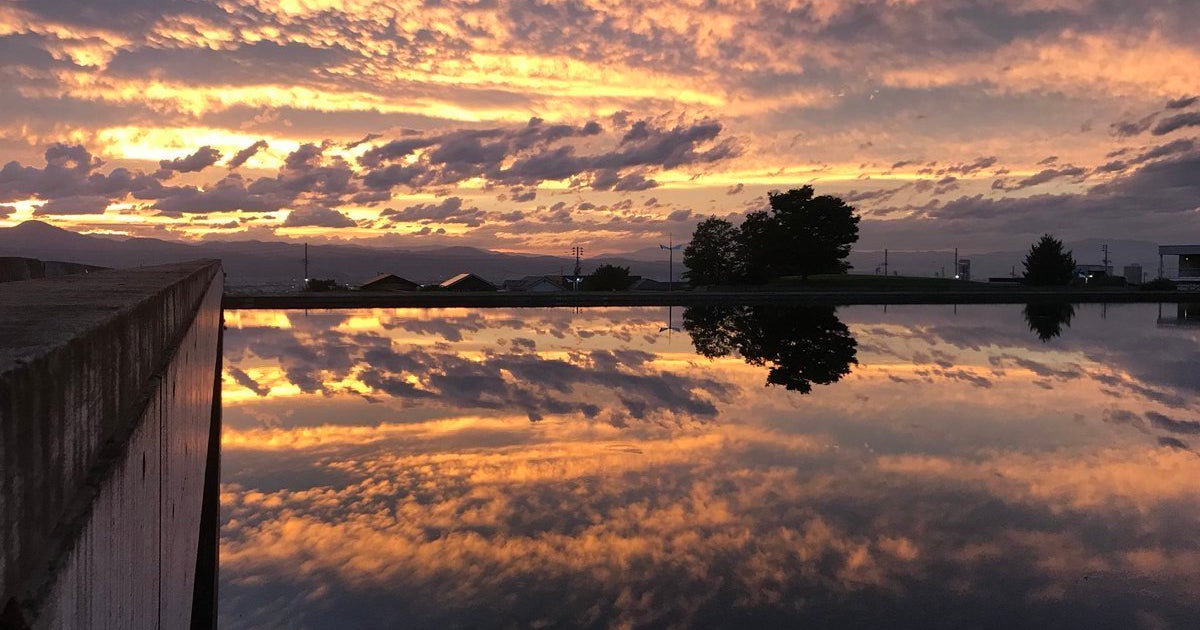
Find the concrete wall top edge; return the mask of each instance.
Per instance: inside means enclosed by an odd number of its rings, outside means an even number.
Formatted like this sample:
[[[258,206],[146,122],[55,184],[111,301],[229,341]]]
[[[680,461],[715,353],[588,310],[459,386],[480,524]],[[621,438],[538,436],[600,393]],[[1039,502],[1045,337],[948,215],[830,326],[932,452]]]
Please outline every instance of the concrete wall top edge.
[[[0,627],[4,627],[13,601],[34,611],[56,567],[74,545],[103,485],[124,458],[130,436],[141,426],[156,393],[169,391],[159,385],[177,357],[207,356],[201,381],[195,388],[182,387],[177,400],[204,397],[187,392],[212,392],[219,364],[222,278],[219,260],[191,262],[0,284],[0,610]],[[191,329],[207,339],[201,347],[181,345]],[[168,396],[175,397],[176,384],[172,381]]]
[[[133,311],[168,287],[198,275],[212,277],[220,266],[219,260],[199,260],[181,263],[95,272],[90,274],[21,281],[0,284],[0,375],[51,352],[57,347],[100,327],[115,318]]]

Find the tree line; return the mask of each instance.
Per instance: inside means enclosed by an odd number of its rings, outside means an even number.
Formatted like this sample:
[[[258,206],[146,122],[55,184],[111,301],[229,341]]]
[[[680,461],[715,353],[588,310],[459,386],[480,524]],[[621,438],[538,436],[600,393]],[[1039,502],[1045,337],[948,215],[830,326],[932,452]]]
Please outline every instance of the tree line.
[[[750,212],[739,226],[728,220],[713,216],[700,221],[683,253],[684,279],[693,286],[712,285],[760,284],[779,277],[797,276],[806,281],[811,275],[845,273],[851,267],[846,260],[854,243],[858,241],[860,217],[854,207],[833,195],[815,195],[812,187],[807,185],[785,192],[768,193],[769,209]],[[1076,278],[1076,263],[1070,251],[1064,249],[1063,242],[1047,234],[1033,244],[1024,261],[1024,284],[1043,286],[1068,285]]]
[[[784,192],[769,192],[769,209],[749,213],[739,227],[722,218],[711,217],[700,222],[682,255],[686,270],[683,277],[692,285],[758,284],[780,276],[800,276],[803,280],[814,274],[843,273],[850,268],[845,260],[853,243],[857,241],[859,217],[855,208],[837,197],[828,195],[815,196],[813,188],[807,185]]]

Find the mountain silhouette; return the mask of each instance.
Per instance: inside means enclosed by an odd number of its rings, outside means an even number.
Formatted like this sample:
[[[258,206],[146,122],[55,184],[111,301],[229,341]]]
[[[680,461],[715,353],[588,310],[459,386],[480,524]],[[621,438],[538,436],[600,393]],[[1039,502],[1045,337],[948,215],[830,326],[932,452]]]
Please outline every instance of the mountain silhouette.
[[[80,234],[38,221],[27,221],[13,227],[0,229],[0,255],[66,261],[114,268],[131,267],[205,258],[221,258],[230,285],[270,285],[296,283],[303,275],[304,244],[297,242],[261,241],[206,241],[187,243],[151,238],[126,238]],[[343,283],[357,284],[382,272],[393,273],[418,282],[436,282],[461,272],[472,272],[494,282],[530,275],[550,275],[573,269],[574,259],[542,255],[504,253],[462,246],[417,248],[388,248],[346,244],[316,244],[309,247],[310,273],[312,277],[333,279]],[[668,260],[650,261],[601,256],[585,260],[585,272],[607,263],[627,267],[636,275],[666,279],[668,272]]]

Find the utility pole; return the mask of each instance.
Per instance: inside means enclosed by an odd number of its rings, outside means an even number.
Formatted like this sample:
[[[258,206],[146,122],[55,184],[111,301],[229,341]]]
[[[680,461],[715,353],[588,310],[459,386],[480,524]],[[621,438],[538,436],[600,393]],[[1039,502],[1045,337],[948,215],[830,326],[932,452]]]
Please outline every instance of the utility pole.
[[[889,274],[888,270],[889,266],[888,249],[885,248],[885,253],[883,266],[884,270],[884,275],[886,278]]]
[[[660,249],[666,249],[669,253],[669,271],[668,290],[673,292],[673,252],[682,247],[682,244],[677,245],[673,244],[673,235],[669,235],[669,245],[664,245],[660,244]]]
[[[573,278],[574,291],[578,291],[581,278],[581,259],[583,252],[583,246],[574,246],[571,251],[575,258],[575,264]]]
[[[1110,272],[1110,262],[1108,254],[1108,245],[1103,243],[1102,250],[1104,255],[1103,260],[1103,264],[1105,268],[1105,276],[1113,275]]]
[[[309,277],[309,264],[308,245],[306,242],[304,245],[304,279],[307,284]]]
[[[959,279],[960,271],[959,273],[958,250],[957,246],[954,250],[954,265],[953,270],[955,279]]]

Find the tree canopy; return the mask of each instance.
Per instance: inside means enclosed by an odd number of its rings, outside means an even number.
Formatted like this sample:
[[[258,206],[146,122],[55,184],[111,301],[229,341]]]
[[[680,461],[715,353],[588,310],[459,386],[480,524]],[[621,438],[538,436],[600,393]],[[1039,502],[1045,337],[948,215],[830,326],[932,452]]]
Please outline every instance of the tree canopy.
[[[590,291],[620,291],[628,289],[631,285],[633,280],[630,276],[630,268],[606,264],[597,268],[592,275],[585,277],[582,284],[582,289]]]
[[[692,285],[716,285],[727,284],[735,279],[738,262],[737,233],[738,229],[729,221],[715,217],[711,217],[700,222],[697,226],[689,243],[683,250],[683,263],[687,269],[682,276]]]
[[[785,192],[768,194],[770,209],[750,212],[738,228],[723,219],[712,217],[699,223],[684,254],[685,276],[692,285],[738,282],[760,283],[779,276],[798,275],[805,279],[812,274],[845,272],[850,266],[845,260],[853,243],[857,241],[859,217],[853,207],[836,197],[827,195],[815,196],[812,186],[805,186]]]
[[[1032,246],[1024,261],[1025,272],[1024,276],[1026,284],[1040,286],[1068,285],[1075,276],[1076,263],[1070,251],[1064,251],[1063,242],[1046,233]]]

